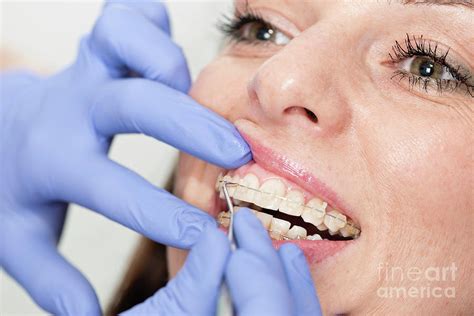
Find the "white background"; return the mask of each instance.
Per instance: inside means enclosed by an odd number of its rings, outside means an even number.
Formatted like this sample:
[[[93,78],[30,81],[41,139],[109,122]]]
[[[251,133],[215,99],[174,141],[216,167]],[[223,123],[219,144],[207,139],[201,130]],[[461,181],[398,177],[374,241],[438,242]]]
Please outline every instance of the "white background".
[[[30,68],[45,73],[51,73],[59,70],[74,60],[79,39],[90,30],[101,9],[101,1],[1,1],[1,52],[8,54],[7,63]],[[103,308],[106,306],[128,264],[129,258],[138,240],[137,234],[94,213],[76,206],[71,206],[60,245],[60,251],[85,274],[96,290]],[[168,3],[175,41],[183,47],[187,57],[194,78],[207,62],[217,53],[220,36],[214,27],[222,13],[230,13],[232,8],[230,0],[208,1],[189,1],[172,1]],[[175,150],[152,139],[141,135],[127,135],[116,138],[110,155],[113,159],[136,171],[157,185],[162,185],[168,176],[176,156]],[[18,285],[1,270],[0,312],[1,315],[33,315],[44,314]]]

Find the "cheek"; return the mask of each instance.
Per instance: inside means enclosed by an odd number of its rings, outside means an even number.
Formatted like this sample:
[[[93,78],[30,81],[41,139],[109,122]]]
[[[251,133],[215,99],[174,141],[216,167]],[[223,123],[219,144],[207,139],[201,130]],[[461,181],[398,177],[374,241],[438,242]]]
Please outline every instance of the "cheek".
[[[428,231],[432,232],[442,238],[449,231],[452,238],[458,234],[466,234],[465,219],[472,208],[472,194],[470,190],[472,186],[472,152],[473,144],[472,137],[467,137],[470,127],[460,125],[458,121],[449,117],[443,113],[432,113],[415,110],[404,114],[404,119],[394,113],[387,118],[383,113],[376,121],[385,123],[369,130],[379,131],[376,135],[366,136],[371,140],[366,147],[371,149],[371,155],[374,167],[373,174],[380,182],[378,186],[383,188],[388,205],[384,205],[390,221],[399,231],[409,224],[414,235]]]
[[[239,60],[225,56],[218,58],[210,64],[201,72],[191,88],[190,95],[201,104],[207,107],[232,122],[239,118],[244,117],[247,110],[247,85],[259,65],[253,61]]]
[[[171,247],[167,247],[167,254],[168,274],[170,279],[176,276],[176,275],[184,264],[185,261],[187,257],[188,251],[180,249],[173,248]]]

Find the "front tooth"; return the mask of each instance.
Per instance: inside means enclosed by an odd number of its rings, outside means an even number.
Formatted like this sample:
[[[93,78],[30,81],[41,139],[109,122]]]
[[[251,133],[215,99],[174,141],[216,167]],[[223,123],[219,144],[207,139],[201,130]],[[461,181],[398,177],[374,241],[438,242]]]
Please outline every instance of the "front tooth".
[[[327,213],[324,219],[324,224],[328,227],[329,231],[334,233],[345,226],[346,226],[347,221],[346,216],[336,211],[332,210]]]
[[[273,217],[272,215],[260,212],[256,212],[255,214],[258,219],[259,219],[266,230],[267,230],[270,228],[272,221]]]
[[[262,184],[259,189],[260,192],[257,191],[254,197],[254,204],[255,204],[263,208],[275,210],[279,208],[281,201],[280,197],[284,196],[286,189],[285,184],[281,180],[277,179],[269,179]]]
[[[281,233],[279,234],[285,235],[288,231],[291,225],[290,222],[276,218],[272,218],[270,228],[273,232]]]
[[[304,197],[303,193],[297,190],[292,190],[287,193],[286,198],[286,199],[281,202],[279,209],[279,211],[287,214],[295,216],[299,216],[302,214],[304,207]]]
[[[229,194],[231,197],[234,196],[236,188],[239,186],[235,185],[229,185],[227,187]],[[232,177],[231,178],[229,182],[233,184],[238,184],[240,181],[240,177],[237,175],[236,175]]]
[[[323,202],[317,198],[313,198],[306,204],[304,208],[301,216],[305,222],[313,224],[315,226],[321,225],[323,223],[324,219],[325,211],[322,207],[323,205],[325,208],[325,202]]]
[[[307,232],[305,228],[298,226],[294,225],[296,226],[291,227],[291,228],[287,233],[286,235],[291,239],[305,239],[306,235],[307,237]]]
[[[314,240],[312,241],[317,240],[322,240],[321,236],[319,234],[316,234],[309,236],[305,239],[310,240]]]
[[[254,201],[255,190],[258,189],[259,185],[259,181],[256,175],[249,173],[244,176],[239,182],[239,186],[235,187],[234,198],[235,198],[251,203],[255,202]]]

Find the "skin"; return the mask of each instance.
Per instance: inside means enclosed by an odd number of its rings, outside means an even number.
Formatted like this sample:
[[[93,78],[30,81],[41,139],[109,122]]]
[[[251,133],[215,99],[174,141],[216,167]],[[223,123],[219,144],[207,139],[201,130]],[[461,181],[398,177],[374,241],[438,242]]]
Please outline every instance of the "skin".
[[[389,4],[384,1],[269,1],[250,0],[248,6],[278,26],[280,30],[295,39],[285,46],[267,45],[230,44],[202,72],[192,87],[191,95],[202,104],[235,123],[240,130],[260,140],[264,139],[267,146],[298,162],[332,188],[350,207],[362,229],[362,235],[353,245],[319,263],[309,263],[324,314],[435,314],[442,310],[444,314],[467,314],[474,309],[472,297],[474,290],[472,275],[473,189],[474,99],[462,91],[437,93],[435,87],[426,92],[408,84],[408,80],[391,79],[399,64],[392,64],[388,56],[395,41],[403,42],[407,34],[420,35],[438,42],[441,47],[451,47],[449,57],[474,73],[474,39],[473,35],[474,11],[467,7]],[[221,169],[181,153],[177,172],[175,194],[205,211],[211,208],[216,178]],[[455,297],[425,298],[381,298],[378,289],[389,287],[427,287],[455,288]],[[426,275],[408,278],[408,271],[448,267],[454,263],[456,268],[446,275],[447,281],[430,281]],[[168,249],[171,277],[178,271],[185,257],[184,250]],[[319,118],[317,123],[310,121],[303,108],[311,110]],[[384,276],[391,269],[404,272],[392,278]],[[236,2],[237,9],[245,9],[245,2]]]

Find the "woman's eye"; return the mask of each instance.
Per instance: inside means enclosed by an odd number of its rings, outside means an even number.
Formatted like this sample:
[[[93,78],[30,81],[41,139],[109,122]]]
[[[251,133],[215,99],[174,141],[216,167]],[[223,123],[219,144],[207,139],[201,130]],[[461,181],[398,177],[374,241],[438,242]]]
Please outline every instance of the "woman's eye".
[[[257,22],[250,22],[242,26],[240,30],[239,35],[240,39],[249,42],[270,42],[276,45],[286,45],[290,40],[287,36],[275,28],[270,26],[265,23],[255,21]]]
[[[448,68],[444,65],[438,62],[434,61],[431,57],[425,56],[414,56],[407,59],[403,62],[401,64],[402,69],[407,72],[412,74],[426,79],[443,80],[455,80]]]
[[[397,69],[394,73],[391,79],[397,78],[400,83],[404,78],[408,81],[410,88],[416,87],[427,92],[433,89],[440,93],[447,92],[453,92],[459,89],[461,92],[465,92],[469,96],[474,97],[474,78],[470,69],[466,67],[455,58],[447,58],[450,48],[445,46],[438,47],[438,42],[425,39],[423,35],[415,36],[409,36],[407,33],[404,42],[395,41],[389,54],[392,63]]]

